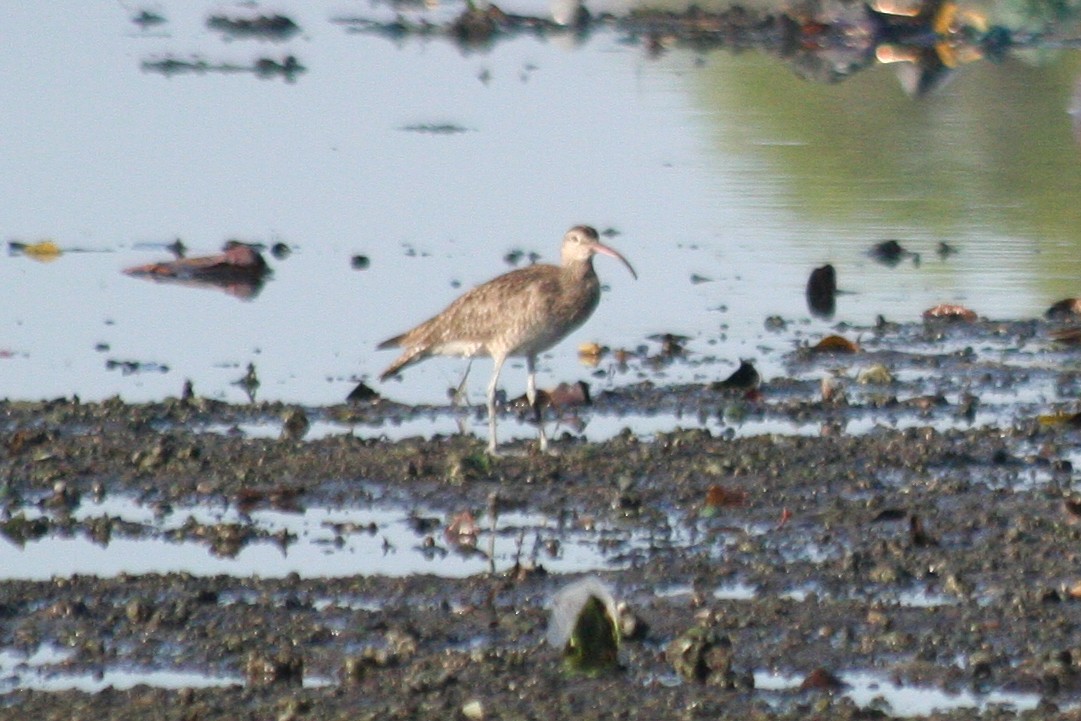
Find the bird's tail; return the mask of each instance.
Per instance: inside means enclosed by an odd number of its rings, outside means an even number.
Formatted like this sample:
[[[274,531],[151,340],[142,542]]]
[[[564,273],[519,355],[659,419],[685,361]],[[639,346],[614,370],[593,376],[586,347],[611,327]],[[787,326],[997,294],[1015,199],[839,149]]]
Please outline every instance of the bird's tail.
[[[406,367],[422,360],[428,356],[423,347],[413,347],[408,349],[397,358],[380,376],[380,381],[384,381],[396,374]],[[377,348],[383,349],[396,346],[401,337],[382,342]]]
[[[378,344],[375,348],[382,350],[401,346],[404,339],[407,334],[403,333],[383,341]]]

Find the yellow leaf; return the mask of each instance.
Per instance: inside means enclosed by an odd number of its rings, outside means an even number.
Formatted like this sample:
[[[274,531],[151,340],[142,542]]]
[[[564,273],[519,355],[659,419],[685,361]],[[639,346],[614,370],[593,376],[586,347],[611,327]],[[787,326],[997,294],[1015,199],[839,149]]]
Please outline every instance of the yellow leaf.
[[[54,242],[50,240],[47,240],[27,245],[23,249],[23,253],[38,260],[47,261],[53,260],[60,256],[62,252],[58,245]]]

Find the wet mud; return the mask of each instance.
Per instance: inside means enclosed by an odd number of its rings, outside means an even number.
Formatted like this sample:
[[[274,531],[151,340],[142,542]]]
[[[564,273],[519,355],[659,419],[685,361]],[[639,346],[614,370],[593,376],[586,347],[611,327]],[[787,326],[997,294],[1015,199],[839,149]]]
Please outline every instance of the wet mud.
[[[1076,349],[1055,340],[1054,322],[932,322],[836,329],[853,347],[815,351],[810,338],[779,350],[787,371],[750,389],[712,382],[668,387],[646,380],[595,393],[581,417],[670,415],[672,429],[643,437],[629,430],[597,443],[564,432],[549,456],[518,440],[497,460],[484,455],[484,439],[469,434],[391,441],[344,432],[308,439],[296,417],[372,426],[461,411],[401,406],[377,395],[352,405],[306,409],[271,403],[228,405],[196,396],[153,403],[0,402],[1,542],[26,548],[50,536],[82,538],[101,547],[162,532],[149,523],[77,513],[84,504],[115,498],[131,499],[161,516],[176,506],[205,503],[239,511],[239,520],[185,524],[168,532],[170,540],[204,543],[208,555],[228,557],[269,535],[243,519],[255,509],[359,508],[380,502],[413,508],[422,552],[482,556],[506,515],[525,511],[559,519],[546,539],[467,577],[372,575],[358,555],[354,575],[321,576],[318,566],[278,578],[186,572],[0,581],[0,650],[18,660],[3,671],[2,718],[224,719],[881,718],[930,715],[939,718],[1076,717],[1081,707],[1081,496],[1072,490],[1078,441]],[[592,570],[634,614],[615,670],[592,675],[571,673],[545,639],[549,598],[579,576],[547,570],[572,531],[605,548],[607,567]],[[138,679],[158,671],[197,675],[198,683],[111,684],[115,671]],[[245,423],[280,423],[280,439],[205,430]],[[717,362],[680,348],[670,363],[700,364],[703,377],[716,372]],[[804,430],[754,434],[744,429],[767,421]],[[73,676],[99,682],[94,690],[74,690],[62,680]],[[382,533],[374,526],[336,529],[342,535]],[[598,529],[633,530],[637,543]],[[940,712],[918,702],[929,694],[940,700]],[[270,537],[287,553],[295,537]]]

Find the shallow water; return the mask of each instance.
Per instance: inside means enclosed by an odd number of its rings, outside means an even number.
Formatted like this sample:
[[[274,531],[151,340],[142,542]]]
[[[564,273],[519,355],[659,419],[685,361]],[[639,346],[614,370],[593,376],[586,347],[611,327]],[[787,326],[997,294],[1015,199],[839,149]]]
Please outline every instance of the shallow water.
[[[508,269],[502,256],[517,249],[553,259],[563,230],[580,221],[619,231],[610,241],[636,264],[639,282],[602,257],[596,265],[609,289],[592,321],[543,358],[541,386],[588,377],[573,351],[582,340],[633,349],[657,331],[690,335],[692,353],[715,356],[721,377],[742,357],[756,358],[767,379],[781,370],[762,322],[770,314],[806,320],[801,334],[822,334],[830,323],[810,319],[802,294],[809,269],[828,261],[837,267],[842,290],[835,320],[869,324],[877,314],[908,321],[939,301],[961,302],[990,317],[1029,317],[1076,291],[1079,159],[1069,113],[1079,60],[1065,53],[966,65],[942,92],[916,101],[905,95],[889,67],[873,68],[835,86],[801,80],[776,57],[674,49],[653,57],[615,33],[501,40],[488,49],[465,51],[442,39],[391,41],[333,21],[359,12],[333,3],[281,5],[303,30],[285,43],[227,38],[204,25],[216,7],[162,2],[165,24],[142,32],[119,3],[87,7],[57,3],[44,7],[10,3],[0,11],[5,26],[20,29],[0,51],[0,62],[23,70],[12,78],[0,122],[0,172],[12,179],[0,200],[0,241],[52,239],[67,252],[49,264],[18,255],[0,256],[0,283],[8,300],[0,310],[0,397],[111,396],[137,401],[178,394],[186,378],[204,395],[238,401],[246,397],[233,383],[254,362],[261,381],[259,398],[321,404],[341,401],[358,378],[372,378],[393,359],[374,345],[444,307],[462,289]],[[169,258],[163,246],[180,237],[194,255],[211,252],[231,237],[293,247],[257,298],[246,303],[219,291],[156,284],[123,276],[121,268]],[[163,74],[141,70],[142,62],[171,58],[243,65],[294,54],[306,70],[289,82],[241,73]],[[436,360],[376,389],[398,401],[440,403],[465,369],[462,361]],[[923,259],[887,269],[865,255],[872,242],[895,237]],[[161,364],[165,369],[126,374],[106,366],[109,360]],[[506,372],[505,386],[515,395],[524,377],[520,363]],[[668,369],[661,382],[688,380],[702,370]],[[489,366],[474,368],[471,387],[481,393]],[[943,260],[934,253],[941,240],[961,251]],[[351,270],[350,256],[369,256],[368,270]],[[461,132],[424,132],[442,124]],[[454,15],[445,5],[431,17]],[[371,17],[391,17],[376,5]]]
[[[858,706],[881,708],[884,704],[887,710],[897,717],[925,716],[937,712],[946,712],[958,709],[974,709],[982,712],[990,706],[1001,706],[1010,707],[1019,712],[1035,708],[1040,699],[1039,694],[995,691],[983,695],[967,691],[953,693],[931,688],[905,685],[889,679],[884,674],[873,671],[852,671],[839,676],[848,687],[839,693],[849,698]],[[797,690],[803,678],[759,671],[755,675],[755,688],[766,691]]]
[[[537,514],[514,512],[500,514],[494,522],[482,515],[476,519],[476,533],[459,538],[445,532],[452,520],[439,512],[382,505],[364,509],[310,507],[294,512],[266,509],[245,512],[209,504],[172,507],[162,514],[129,498],[116,497],[97,502],[84,500],[70,516],[77,524],[108,517],[114,524],[111,536],[105,543],[92,537],[82,526],[76,532],[54,529],[43,537],[21,541],[8,537],[0,538],[0,580],[44,580],[76,574],[113,577],[123,574],[163,574],[185,572],[196,575],[277,578],[296,573],[302,577],[399,576],[421,574],[450,578],[509,571],[518,561],[528,566],[539,564],[551,573],[582,573],[628,567],[630,555],[647,552],[659,542],[654,533],[591,520],[587,528]],[[214,527],[242,528],[245,541],[215,546]],[[30,508],[19,511],[30,521],[41,516]],[[138,532],[116,526],[117,521],[138,526]],[[211,529],[205,533],[192,530],[195,523]],[[417,517],[432,528],[418,528]]]

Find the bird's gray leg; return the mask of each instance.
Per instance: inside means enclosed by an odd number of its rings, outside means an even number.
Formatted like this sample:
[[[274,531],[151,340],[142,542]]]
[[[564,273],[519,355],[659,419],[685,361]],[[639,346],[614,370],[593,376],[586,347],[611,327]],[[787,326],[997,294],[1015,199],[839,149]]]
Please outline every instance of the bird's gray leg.
[[[487,390],[487,405],[489,424],[489,439],[487,451],[492,456],[498,455],[497,448],[496,411],[495,402],[497,382],[503,365],[506,359],[506,354],[497,354],[493,356],[493,372]]]
[[[456,405],[460,403],[463,405],[468,405],[468,398],[466,394],[466,385],[471,369],[473,358],[469,356],[466,369],[460,382],[454,392],[453,401],[452,405]]]
[[[527,385],[526,392],[527,400],[534,413],[538,428],[539,438],[539,447],[541,452],[546,452],[548,448],[548,443],[544,428],[542,410],[537,406],[535,372],[535,356],[527,356]]]
[[[535,360],[534,356],[527,356],[527,377],[526,396],[528,404],[531,408],[535,408],[536,402],[535,364]]]

